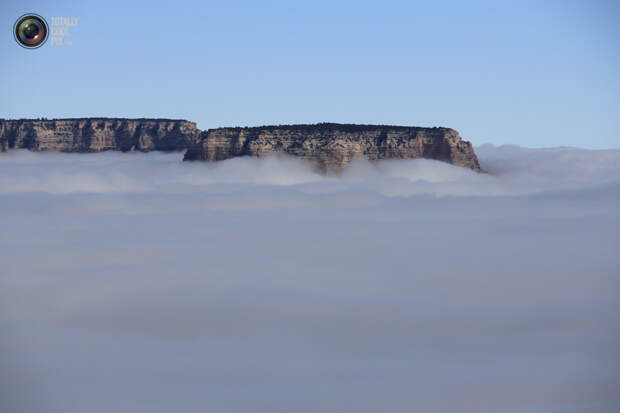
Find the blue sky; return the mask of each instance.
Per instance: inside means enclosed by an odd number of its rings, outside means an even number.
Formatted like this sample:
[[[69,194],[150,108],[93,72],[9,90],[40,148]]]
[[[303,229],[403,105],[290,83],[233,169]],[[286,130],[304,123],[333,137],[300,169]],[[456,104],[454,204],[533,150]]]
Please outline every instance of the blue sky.
[[[620,49],[618,45],[620,6],[610,1],[588,2],[584,1],[506,2],[320,1],[304,2],[278,1],[181,1],[175,2],[25,1],[0,4],[0,22],[5,29],[0,39],[0,118],[102,116],[183,118],[196,121],[200,128],[227,126],[330,121],[452,127],[477,146],[486,142],[536,147],[567,145],[591,148],[620,148]],[[58,16],[79,17],[79,26],[72,30],[72,47],[55,47],[48,44],[38,50],[25,50],[16,45],[10,30],[16,18],[24,12],[36,12],[47,18]]]

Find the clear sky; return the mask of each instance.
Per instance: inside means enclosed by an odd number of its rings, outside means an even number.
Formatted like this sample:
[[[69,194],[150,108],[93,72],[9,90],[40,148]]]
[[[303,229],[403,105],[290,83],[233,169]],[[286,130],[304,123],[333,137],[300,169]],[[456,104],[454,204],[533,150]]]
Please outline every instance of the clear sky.
[[[0,4],[0,24],[4,27],[0,42],[0,118],[89,116],[182,118],[196,121],[201,129],[224,126],[319,122],[323,121],[453,127],[474,143],[514,144],[535,147],[567,145],[591,148],[620,148],[620,3],[612,1],[435,1],[431,2],[397,1],[188,1],[24,1]],[[49,43],[36,50],[24,50],[15,43],[11,31],[15,19],[27,11],[47,17],[79,17],[79,25],[71,30],[72,47],[56,47]]]

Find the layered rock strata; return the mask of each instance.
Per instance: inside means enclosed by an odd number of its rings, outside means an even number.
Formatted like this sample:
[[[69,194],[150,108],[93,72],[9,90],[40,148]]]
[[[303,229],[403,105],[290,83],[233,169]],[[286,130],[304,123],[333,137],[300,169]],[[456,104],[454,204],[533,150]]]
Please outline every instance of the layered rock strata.
[[[261,157],[275,153],[282,153],[302,158],[310,161],[323,171],[330,172],[339,172],[356,157],[362,157],[369,160],[426,158],[438,160],[479,171],[480,167],[476,155],[470,142],[462,140],[456,130],[440,127],[433,128],[373,125],[359,125],[324,123],[312,125],[297,125],[212,129],[201,133],[198,139],[191,143],[184,157],[185,161],[216,161],[241,156]]]
[[[320,170],[326,172],[339,172],[357,156],[370,160],[426,158],[438,160],[475,170],[481,170],[471,142],[463,141],[456,130],[440,127],[414,127],[325,123],[309,125],[294,125],[213,129],[202,132],[198,130],[195,123],[184,120],[155,119],[75,118],[48,120],[0,120],[0,150],[24,148],[35,151],[52,150],[67,152],[97,152],[109,150],[126,151],[178,151],[187,149],[183,160],[217,161],[242,156],[263,157],[270,154],[283,153],[310,161]]]
[[[160,150],[165,151],[182,150],[188,147],[190,141],[196,138],[200,132],[196,127],[195,123],[184,120],[154,119],[79,118],[78,118],[73,119],[43,120],[0,120],[0,150],[26,148],[34,151],[53,150],[68,152],[97,152],[109,150],[128,151],[145,151]]]

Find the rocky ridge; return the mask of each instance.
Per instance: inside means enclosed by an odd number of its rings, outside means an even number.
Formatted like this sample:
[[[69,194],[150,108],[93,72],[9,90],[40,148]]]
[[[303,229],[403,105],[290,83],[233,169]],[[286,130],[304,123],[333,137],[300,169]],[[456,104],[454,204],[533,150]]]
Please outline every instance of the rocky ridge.
[[[191,143],[183,160],[217,161],[239,156],[250,156],[261,157],[274,153],[282,153],[302,158],[310,161],[323,172],[339,172],[357,156],[373,161],[384,159],[403,159],[422,158],[435,159],[479,171],[480,167],[471,143],[461,139],[457,131],[449,128],[437,127],[432,128],[373,125],[359,125],[328,123],[309,125],[295,125],[212,129],[201,133],[198,139]]]
[[[109,150],[130,151],[149,151],[156,150],[169,151],[186,149],[191,139],[195,139],[199,133],[195,123],[184,120],[160,119],[79,118],[70,119],[36,120],[25,119],[19,120],[6,120],[0,119],[0,151],[23,148],[35,151],[52,150],[67,152],[97,152]]]
[[[263,157],[271,154],[282,153],[308,160],[323,172],[339,172],[354,159],[360,157],[368,160],[425,158],[438,160],[479,171],[480,167],[476,155],[470,142],[462,140],[456,130],[442,127],[416,127],[325,123],[302,125],[220,128],[200,131],[194,122],[184,120],[162,119],[82,118],[64,119],[40,119],[0,120],[0,151],[23,148],[35,151],[54,150],[66,152],[97,152],[109,150],[126,151],[177,151],[187,149],[184,161],[216,161],[241,156]]]

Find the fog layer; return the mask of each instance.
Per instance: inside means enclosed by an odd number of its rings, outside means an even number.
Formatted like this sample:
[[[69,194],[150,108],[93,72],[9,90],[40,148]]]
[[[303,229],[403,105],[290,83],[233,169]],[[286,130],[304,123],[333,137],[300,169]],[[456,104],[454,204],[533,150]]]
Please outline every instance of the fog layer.
[[[215,163],[181,163],[182,154],[67,154],[14,151],[0,155],[0,412],[138,412],[204,411],[223,412],[615,412],[620,401],[620,151],[588,151],[571,148],[538,149],[484,146],[476,148],[484,174],[430,160],[355,162],[340,176],[322,176],[298,159],[273,157],[264,160],[241,158]]]

